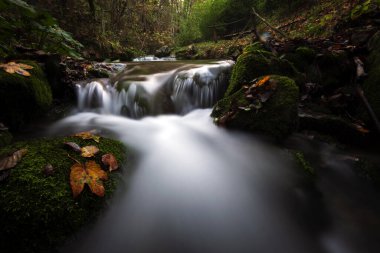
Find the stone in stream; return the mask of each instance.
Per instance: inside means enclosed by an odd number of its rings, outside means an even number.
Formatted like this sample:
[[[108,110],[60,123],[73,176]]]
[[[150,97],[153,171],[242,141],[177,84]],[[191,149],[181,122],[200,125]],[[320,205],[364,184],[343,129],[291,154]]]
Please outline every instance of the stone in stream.
[[[244,87],[231,95],[226,97],[218,102],[214,107],[211,115],[219,124],[223,119],[228,118],[223,124],[228,128],[235,129],[244,130],[256,133],[263,133],[279,139],[283,138],[296,129],[298,119],[297,116],[297,110],[299,93],[299,89],[293,80],[287,77],[272,75],[269,81],[273,83],[276,87],[274,93],[269,98],[265,97],[265,103],[260,97],[259,106],[252,106],[251,101],[247,97]]]

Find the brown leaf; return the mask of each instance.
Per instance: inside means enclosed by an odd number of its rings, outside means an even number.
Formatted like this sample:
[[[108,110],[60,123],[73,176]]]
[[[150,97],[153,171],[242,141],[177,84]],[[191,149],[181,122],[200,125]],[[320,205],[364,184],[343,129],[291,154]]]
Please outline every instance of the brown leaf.
[[[95,135],[96,130],[90,130],[92,131],[87,131],[78,133],[73,136],[78,137],[79,137],[83,139],[92,139],[96,142],[99,143],[100,141],[100,136]]]
[[[71,142],[65,142],[67,143],[63,143],[66,145],[73,149],[73,150],[77,152],[81,152],[81,148],[77,143]]]
[[[95,154],[99,152],[99,149],[95,146],[84,146],[86,147],[82,147],[81,150],[82,153],[81,154],[82,157],[91,157],[95,156]]]
[[[112,154],[106,154],[102,156],[102,161],[104,165],[109,166],[109,168],[108,168],[110,172],[114,170],[118,169],[118,166],[119,167],[116,159],[114,155]]]
[[[33,69],[33,67],[29,65],[25,64],[12,62],[9,62],[5,64],[0,64],[0,68],[3,68],[7,73],[12,74],[16,73],[25,76],[30,76],[30,73],[24,69]]]
[[[0,171],[3,170],[9,169],[15,167],[17,164],[21,159],[27,152],[27,149],[21,149],[15,152],[11,155],[0,160]]]
[[[105,189],[101,180],[107,180],[108,178],[106,172],[101,169],[100,165],[93,161],[87,161],[84,167],[82,164],[76,163],[71,167],[70,179],[70,183],[74,198],[76,198],[83,191],[85,184],[89,184],[88,185],[91,191],[98,196],[103,197],[105,193]]]

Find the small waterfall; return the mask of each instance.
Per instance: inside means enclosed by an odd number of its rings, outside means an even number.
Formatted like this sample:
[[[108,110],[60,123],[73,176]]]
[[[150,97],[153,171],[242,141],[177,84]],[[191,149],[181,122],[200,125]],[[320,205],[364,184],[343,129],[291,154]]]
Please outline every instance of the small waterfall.
[[[169,112],[170,113],[184,114],[196,108],[210,108],[216,101],[222,97],[228,83],[230,72],[233,62],[227,61],[222,61],[211,64],[201,65],[184,65],[180,66],[176,64],[168,71],[151,74],[130,75],[131,69],[127,69],[120,75],[112,80],[104,79],[95,81],[85,84],[77,84],[78,110],[81,112],[89,111],[104,114],[122,115],[133,118],[140,118],[144,116]],[[142,69],[146,64],[138,67]],[[132,70],[136,69],[135,65]]]
[[[217,100],[223,96],[223,94],[227,87],[227,81],[229,77],[231,65],[227,62],[223,62],[218,65],[206,66],[202,66],[202,67],[179,72],[176,76],[172,84],[173,88],[171,98],[178,113],[183,114],[187,113],[196,108],[208,108],[213,106]]]

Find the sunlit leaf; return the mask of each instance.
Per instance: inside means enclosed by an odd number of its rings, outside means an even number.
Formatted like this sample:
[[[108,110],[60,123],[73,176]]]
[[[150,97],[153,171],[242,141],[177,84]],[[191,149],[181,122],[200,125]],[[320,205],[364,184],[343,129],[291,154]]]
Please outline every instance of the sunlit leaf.
[[[255,85],[256,88],[261,86],[264,85],[268,80],[269,82],[270,76],[264,76],[263,78],[258,81]]]
[[[81,154],[82,157],[91,157],[95,156],[95,154],[99,152],[99,149],[95,146],[84,146],[86,147],[82,147],[81,150],[82,153]]]
[[[117,161],[114,155],[112,154],[106,154],[102,156],[102,161],[104,165],[109,166],[109,170],[110,172],[119,168]]]
[[[33,67],[29,65],[23,64],[21,63],[9,62],[5,64],[0,64],[0,68],[3,68],[7,73],[12,74],[16,73],[25,76],[30,76],[30,73],[25,69],[33,69]]]

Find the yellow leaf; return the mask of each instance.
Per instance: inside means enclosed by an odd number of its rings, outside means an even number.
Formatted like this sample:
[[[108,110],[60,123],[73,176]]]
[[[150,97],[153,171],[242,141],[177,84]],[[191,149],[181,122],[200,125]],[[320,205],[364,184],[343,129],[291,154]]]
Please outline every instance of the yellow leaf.
[[[80,155],[83,157],[91,157],[95,156],[95,154],[99,152],[99,149],[95,146],[84,146],[86,147],[82,147],[81,150],[82,154]]]
[[[12,74],[16,73],[25,76],[30,76],[30,73],[25,69],[33,69],[33,67],[29,65],[25,64],[12,62],[9,62],[5,64],[0,64],[0,68],[3,68],[7,73]]]
[[[94,135],[95,130],[90,130],[92,131],[87,131],[78,133],[73,136],[78,137],[84,139],[92,139],[96,142],[99,143],[100,141],[100,136]]]
[[[78,163],[76,163],[71,167],[70,178],[70,183],[74,198],[75,198],[83,191],[85,183],[86,183],[87,175],[85,170],[84,170],[82,165]]]

